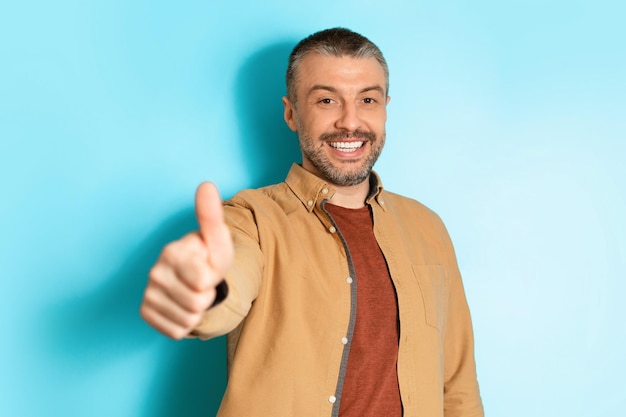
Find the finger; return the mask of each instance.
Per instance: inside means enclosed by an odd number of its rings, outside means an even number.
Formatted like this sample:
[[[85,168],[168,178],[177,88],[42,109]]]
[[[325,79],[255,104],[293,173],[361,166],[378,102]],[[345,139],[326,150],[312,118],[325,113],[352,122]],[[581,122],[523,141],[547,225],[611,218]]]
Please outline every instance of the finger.
[[[140,312],[142,318],[150,325],[158,331],[171,338],[178,340],[183,338],[189,334],[193,328],[185,327],[182,326],[176,322],[171,320],[170,316],[164,314],[158,309],[153,307],[147,303],[143,303]]]
[[[160,288],[152,283],[147,286],[145,291],[140,310],[140,314],[143,319],[154,328],[167,336],[178,340],[188,334],[190,330],[189,326],[193,325],[194,320],[191,314],[183,310],[175,305]]]
[[[220,227],[223,222],[223,212],[222,201],[216,186],[212,183],[208,182],[204,182],[197,188],[195,200],[195,206],[196,216],[199,226],[201,235],[206,244],[210,243],[213,238],[214,231]]]
[[[186,235],[179,240],[171,243],[166,246],[161,253],[157,262],[150,272],[150,279],[164,286],[169,286],[168,281],[183,282],[192,290],[199,291],[217,284],[211,281],[212,270],[208,262],[208,250],[198,231]]]
[[[222,201],[218,191],[215,185],[209,182],[205,182],[200,185],[197,190],[195,203],[196,215],[200,230],[201,237],[209,249],[209,263],[218,274],[225,274],[227,270],[232,262],[233,254],[233,245],[229,230],[224,221],[224,217]]]
[[[206,265],[206,259],[198,257],[193,257],[189,261],[182,263],[178,269],[164,268],[155,267],[151,274],[152,279],[151,284],[155,285],[161,291],[175,304],[190,313],[200,313],[205,311],[213,303],[216,291],[215,288],[219,283],[221,279],[212,272]]]

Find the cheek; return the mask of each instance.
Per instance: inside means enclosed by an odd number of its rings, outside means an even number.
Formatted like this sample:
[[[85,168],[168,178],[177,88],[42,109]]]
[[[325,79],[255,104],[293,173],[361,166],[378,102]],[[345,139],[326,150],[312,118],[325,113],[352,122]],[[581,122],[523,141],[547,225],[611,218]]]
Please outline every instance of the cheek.
[[[381,114],[374,114],[370,115],[365,121],[370,130],[377,132],[384,132],[386,123],[386,112]]]
[[[303,126],[308,133],[316,137],[321,134],[330,132],[335,130],[334,125],[332,119],[328,119],[317,117],[308,120]]]
[[[381,111],[381,115],[380,113],[377,118],[378,122],[377,122],[381,129],[384,130],[387,119],[387,114],[386,109],[385,109]]]

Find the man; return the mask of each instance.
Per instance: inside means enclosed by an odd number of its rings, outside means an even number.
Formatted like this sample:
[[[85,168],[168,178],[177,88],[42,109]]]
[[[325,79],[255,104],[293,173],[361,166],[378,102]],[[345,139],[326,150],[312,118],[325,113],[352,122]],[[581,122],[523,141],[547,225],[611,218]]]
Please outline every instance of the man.
[[[287,96],[283,98],[285,122],[298,134],[303,164],[293,164],[285,182],[256,190],[244,190],[223,205],[213,184],[201,184],[196,195],[196,212],[200,230],[166,246],[150,274],[141,310],[143,318],[158,330],[176,340],[190,335],[206,339],[228,333],[229,381],[218,415],[239,417],[368,416],[472,417],[484,416],[475,371],[471,321],[453,249],[446,230],[437,215],[415,201],[384,190],[372,168],[385,143],[386,106],[389,102],[387,65],[379,49],[366,38],[349,30],[338,28],[317,32],[297,44],[290,57],[287,73]]]

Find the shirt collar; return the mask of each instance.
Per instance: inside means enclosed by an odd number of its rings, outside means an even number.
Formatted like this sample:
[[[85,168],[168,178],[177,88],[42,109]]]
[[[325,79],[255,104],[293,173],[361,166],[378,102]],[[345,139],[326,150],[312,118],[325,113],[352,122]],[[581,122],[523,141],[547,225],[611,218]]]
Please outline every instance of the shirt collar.
[[[295,162],[291,168],[285,181],[289,187],[306,208],[310,212],[319,204],[324,200],[329,199],[333,196],[336,190],[333,185],[311,173]],[[384,208],[381,198],[383,187],[380,178],[373,170],[370,176],[370,193],[366,199],[366,203],[371,205],[374,200]]]

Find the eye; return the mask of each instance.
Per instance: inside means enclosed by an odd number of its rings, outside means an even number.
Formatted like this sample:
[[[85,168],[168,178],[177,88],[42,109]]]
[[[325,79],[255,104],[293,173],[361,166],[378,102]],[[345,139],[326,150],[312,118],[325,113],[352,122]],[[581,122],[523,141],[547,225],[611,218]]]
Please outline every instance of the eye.
[[[363,102],[366,104],[372,104],[376,103],[376,101],[375,99],[370,97],[367,97],[363,99]]]
[[[328,98],[321,98],[323,99],[319,100],[319,103],[324,104],[330,104],[334,101],[332,99]]]

